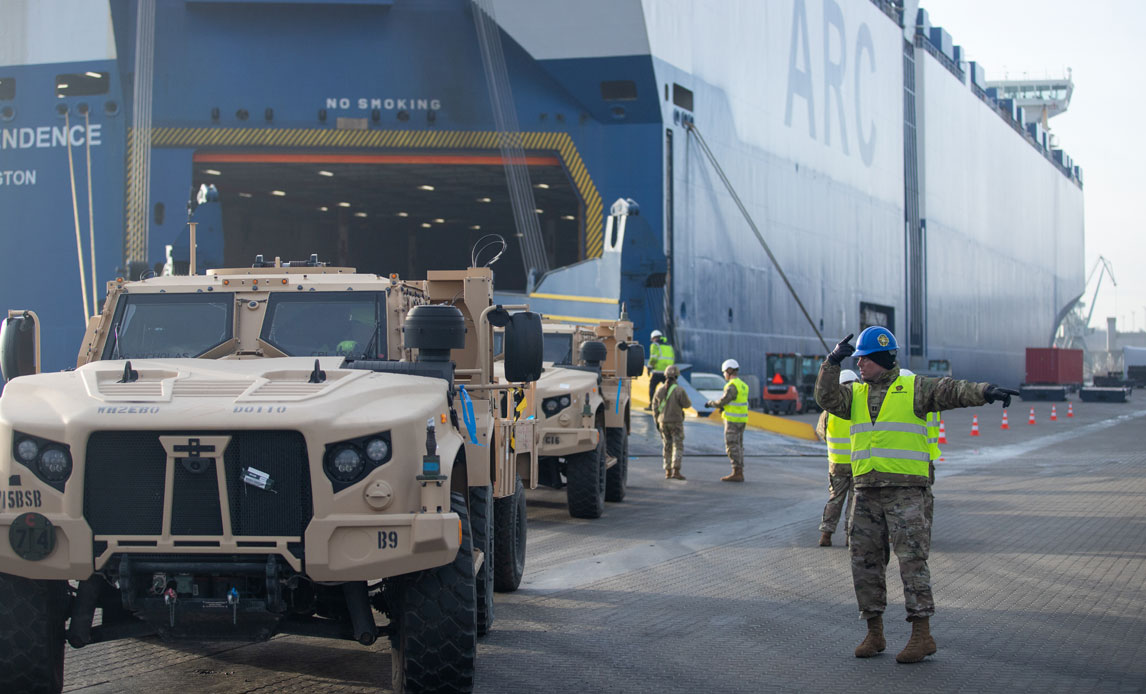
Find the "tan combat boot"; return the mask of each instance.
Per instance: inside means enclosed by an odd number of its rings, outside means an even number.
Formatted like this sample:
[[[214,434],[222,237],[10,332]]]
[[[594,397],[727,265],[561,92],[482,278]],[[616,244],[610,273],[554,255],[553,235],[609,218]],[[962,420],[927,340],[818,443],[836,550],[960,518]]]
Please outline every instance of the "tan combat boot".
[[[832,546],[831,538],[831,534],[826,532],[822,532],[819,542],[819,546],[824,547],[828,547]]]
[[[730,482],[743,482],[744,480],[743,472],[740,470],[735,470],[729,475],[721,478],[721,481]]]
[[[672,479],[674,473],[670,470],[666,469],[665,472],[665,479]]]
[[[679,470],[674,470],[672,474],[672,479],[683,481],[687,480],[686,479]]]
[[[855,656],[858,658],[866,658],[875,656],[886,649],[886,643],[883,632],[883,624],[881,614],[867,620],[868,627],[868,631],[863,641],[855,650]]]
[[[920,662],[927,656],[936,653],[937,646],[929,631],[929,617],[925,617],[912,620],[912,633],[906,646],[896,657],[897,662],[906,664]]]

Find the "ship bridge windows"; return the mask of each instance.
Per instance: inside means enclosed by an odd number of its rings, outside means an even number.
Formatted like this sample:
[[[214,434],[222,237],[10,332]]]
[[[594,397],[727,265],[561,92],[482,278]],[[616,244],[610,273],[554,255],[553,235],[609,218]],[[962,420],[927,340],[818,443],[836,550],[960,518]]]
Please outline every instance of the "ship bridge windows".
[[[254,256],[290,258],[308,257],[314,252],[327,262],[385,276],[395,272],[404,278],[424,278],[429,269],[464,269],[469,263],[472,245],[484,234],[495,233],[505,238],[509,247],[494,268],[498,290],[524,291],[526,277],[502,160],[498,152],[432,153],[314,153],[294,152],[201,152],[194,155],[193,188],[205,182],[217,186],[221,208],[224,265],[246,266]],[[559,268],[584,259],[584,204],[557,156],[528,153],[526,160],[545,250],[550,268]]]
[[[0,100],[14,100],[16,83],[15,78],[9,77],[0,77]]]
[[[100,95],[108,93],[110,84],[109,73],[103,72],[88,71],[83,73],[67,73],[56,75],[55,82],[55,93],[57,97],[82,96]]]

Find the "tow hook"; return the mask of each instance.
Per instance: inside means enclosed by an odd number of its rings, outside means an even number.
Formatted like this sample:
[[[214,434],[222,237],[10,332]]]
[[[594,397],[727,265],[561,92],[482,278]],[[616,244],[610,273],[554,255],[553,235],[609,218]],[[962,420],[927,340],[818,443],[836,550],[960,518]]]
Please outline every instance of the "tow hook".
[[[170,626],[174,628],[175,620],[175,610],[178,599],[177,594],[173,587],[168,587],[164,592],[164,601],[168,608]]]
[[[236,588],[233,585],[227,595],[227,603],[231,606],[233,619],[233,625],[237,624],[237,610],[239,603],[239,594]]]

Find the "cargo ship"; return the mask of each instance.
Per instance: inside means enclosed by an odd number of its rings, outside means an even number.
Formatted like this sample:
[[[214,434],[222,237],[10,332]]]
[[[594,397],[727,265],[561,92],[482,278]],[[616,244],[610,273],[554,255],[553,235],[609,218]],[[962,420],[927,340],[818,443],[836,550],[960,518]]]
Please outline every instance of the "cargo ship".
[[[877,323],[894,329],[903,363],[924,372],[931,360],[947,360],[955,376],[1017,384],[1023,377],[1025,347],[1049,345],[1083,288],[1083,172],[1005,85],[994,86],[918,3],[881,0],[733,0],[717,3],[653,0],[276,0],[57,1],[4,3],[0,24],[21,37],[0,48],[0,228],[6,243],[0,287],[7,308],[37,310],[43,324],[45,368],[66,368],[109,279],[163,273],[307,258],[407,277],[493,259],[499,295],[571,322],[630,316],[643,339],[655,328],[669,335],[681,360],[708,372],[733,356],[747,373],[763,374],[766,352],[821,354],[840,337]],[[195,266],[191,264],[189,220],[195,222]]]

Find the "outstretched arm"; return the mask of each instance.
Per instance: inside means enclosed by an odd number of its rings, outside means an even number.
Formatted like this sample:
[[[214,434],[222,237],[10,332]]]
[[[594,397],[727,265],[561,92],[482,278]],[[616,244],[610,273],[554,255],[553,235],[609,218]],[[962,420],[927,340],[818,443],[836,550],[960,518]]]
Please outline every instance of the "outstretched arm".
[[[816,402],[824,411],[850,421],[851,413],[852,388],[850,384],[839,385],[840,368],[839,364],[826,359],[821,365],[816,381],[814,393]]]

